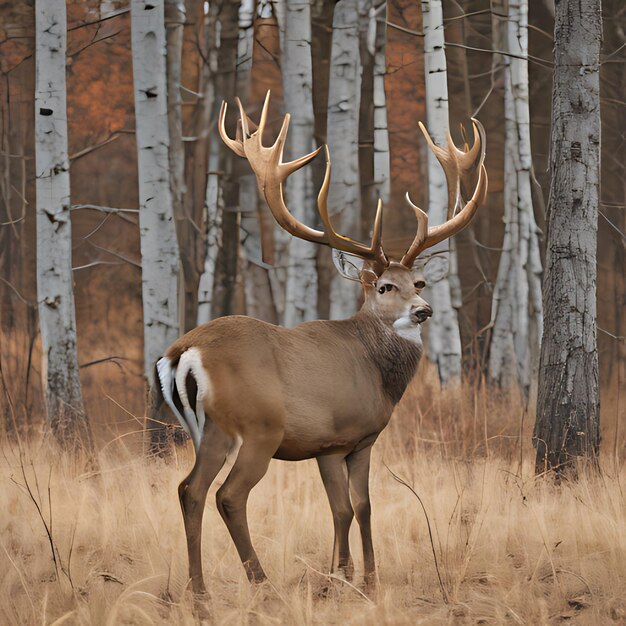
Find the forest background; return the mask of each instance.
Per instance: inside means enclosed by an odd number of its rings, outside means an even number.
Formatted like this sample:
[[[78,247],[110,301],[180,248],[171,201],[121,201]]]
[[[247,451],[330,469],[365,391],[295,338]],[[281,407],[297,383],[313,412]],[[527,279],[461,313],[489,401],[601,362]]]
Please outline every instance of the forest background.
[[[68,119],[73,231],[73,254],[79,359],[87,411],[93,424],[116,430],[116,422],[127,420],[117,406],[118,402],[134,415],[143,414],[144,401],[141,266],[137,209],[138,202],[129,11],[122,2],[68,2]],[[0,258],[3,377],[24,421],[41,414],[35,282],[34,87],[34,14],[32,2],[2,2],[0,40],[2,129]],[[458,143],[458,127],[474,114],[484,123],[487,136],[488,199],[471,228],[456,239],[462,302],[459,313],[465,371],[480,376],[487,373],[491,332],[493,292],[504,235],[504,111],[502,59],[491,53],[503,49],[504,8],[483,1],[459,3],[443,2],[449,91],[450,127]],[[598,232],[598,336],[604,437],[615,438],[615,416],[624,409],[625,325],[624,249],[623,102],[624,65],[620,2],[604,2],[604,50],[613,51],[602,63],[602,191]],[[384,226],[386,245],[399,249],[414,236],[414,217],[403,201],[407,190],[418,205],[428,206],[427,148],[416,122],[426,120],[421,6],[417,2],[397,0],[389,2],[383,50],[386,57],[385,90],[389,142],[390,182]],[[218,257],[211,315],[246,313],[274,322],[281,321],[283,308],[267,274],[280,274],[282,258],[273,258],[273,240],[262,251],[269,264],[262,263],[257,216],[268,231],[269,213],[253,192],[254,206],[242,206],[241,199],[251,199],[248,165],[238,159],[227,184],[223,242]],[[199,157],[210,135],[215,136],[219,89],[210,116],[202,115],[203,65],[209,64],[204,2],[188,1],[185,8],[180,90],[185,168],[183,217],[178,216],[181,255],[191,274],[203,271],[206,176],[198,177]],[[221,19],[229,20],[232,33],[222,32],[223,43],[230,36],[239,47],[235,90],[255,119],[267,89],[272,89],[272,119],[275,129],[283,110],[278,18],[272,4],[262,2],[255,8],[225,2]],[[534,214],[542,238],[547,200],[553,12],[549,2],[533,2],[529,14],[529,72]],[[355,236],[369,233],[378,190],[374,178],[374,55],[366,42],[374,20],[385,20],[366,9],[359,15],[360,61],[363,67],[359,115],[360,219]],[[316,145],[325,143],[333,11],[334,3],[312,3],[313,100]],[[330,309],[329,284],[333,271],[328,249],[317,250],[319,318],[328,317]],[[186,330],[196,324],[198,309],[187,292],[183,325]],[[89,206],[131,209],[105,215]],[[249,38],[253,50],[240,50],[243,37]],[[320,180],[323,163],[318,158],[316,181]],[[248,190],[238,194],[240,180]],[[170,14],[168,30],[177,22]]]

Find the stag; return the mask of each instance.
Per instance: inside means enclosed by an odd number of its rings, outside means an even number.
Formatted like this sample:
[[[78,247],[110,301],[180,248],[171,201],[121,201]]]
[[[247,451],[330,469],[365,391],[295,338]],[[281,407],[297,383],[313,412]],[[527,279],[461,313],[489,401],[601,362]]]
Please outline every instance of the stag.
[[[226,103],[222,103],[218,129],[223,140],[236,154],[248,160],[275,220],[291,235],[353,255],[364,261],[359,276],[365,301],[357,314],[347,320],[306,322],[294,328],[284,328],[244,316],[223,317],[197,327],[173,343],[156,365],[156,408],[166,402],[192,439],[196,454],[194,467],[178,488],[187,539],[190,576],[194,593],[205,593],[201,560],[201,527],[207,491],[233,448],[240,445],[233,467],[216,495],[217,504],[250,581],[259,582],[267,578],[250,539],[246,510],[249,493],[265,474],[271,459],[295,461],[316,458],[334,521],[334,544],[331,571],[350,580],[353,574],[348,537],[354,516],[360,526],[366,582],[375,583],[375,561],[370,520],[369,470],[371,450],[414,374],[422,353],[420,325],[432,315],[432,308],[419,296],[425,281],[415,279],[412,266],[422,251],[466,228],[487,193],[487,175],[484,163],[484,129],[473,119],[473,146],[460,151],[449,136],[447,149],[436,146],[420,123],[423,133],[445,171],[449,190],[448,221],[429,228],[427,215],[407,198],[417,220],[416,237],[398,262],[387,257],[382,242],[382,205],[379,201],[369,246],[336,232],[331,223],[327,201],[332,167],[327,147],[325,176],[317,201],[323,232],[299,222],[284,204],[283,185],[290,174],[309,163],[322,148],[286,164],[281,160],[290,118],[288,113],[272,148],[261,143],[268,116],[269,92],[257,128],[241,106],[236,139],[230,138],[225,129]]]

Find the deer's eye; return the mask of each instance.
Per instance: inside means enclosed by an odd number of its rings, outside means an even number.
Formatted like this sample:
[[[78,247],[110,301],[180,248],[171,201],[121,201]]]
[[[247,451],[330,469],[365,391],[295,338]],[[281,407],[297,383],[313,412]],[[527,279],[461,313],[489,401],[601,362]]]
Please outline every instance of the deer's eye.
[[[414,285],[416,289],[421,289],[425,288],[426,284],[425,281],[421,280],[419,280],[415,282]]]
[[[388,284],[382,286],[378,289],[378,293],[383,294],[392,290],[394,285]]]

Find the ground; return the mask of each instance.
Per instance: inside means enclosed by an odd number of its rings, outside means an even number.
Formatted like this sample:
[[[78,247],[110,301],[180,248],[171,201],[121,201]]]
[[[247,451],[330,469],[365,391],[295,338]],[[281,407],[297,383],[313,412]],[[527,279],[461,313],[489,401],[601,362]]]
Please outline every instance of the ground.
[[[578,482],[555,485],[551,479],[534,476],[534,459],[520,402],[510,398],[496,401],[473,389],[467,396],[409,395],[374,449],[371,482],[374,536],[379,582],[376,594],[361,589],[358,527],[353,526],[351,538],[357,571],[354,586],[327,578],[332,548],[332,520],[315,462],[273,462],[267,475],[252,493],[249,510],[252,538],[271,582],[251,588],[213,500],[225,474],[223,470],[209,493],[205,515],[203,552],[210,624],[626,624],[626,503],[621,486],[626,480],[626,470],[606,454],[600,475],[582,475]],[[0,624],[193,624],[193,599],[188,585],[185,541],[176,488],[194,460],[191,443],[177,449],[171,461],[147,460],[141,453],[140,434],[124,433],[99,450],[97,470],[78,469],[44,444],[4,441],[0,461]],[[407,487],[393,478],[391,471],[413,488],[423,503]]]

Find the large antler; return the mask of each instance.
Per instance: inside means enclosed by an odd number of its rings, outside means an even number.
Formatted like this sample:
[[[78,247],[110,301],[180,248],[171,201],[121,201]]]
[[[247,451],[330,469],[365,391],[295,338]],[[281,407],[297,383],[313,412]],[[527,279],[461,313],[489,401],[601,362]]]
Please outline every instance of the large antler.
[[[448,132],[448,148],[444,149],[434,143],[421,122],[420,127],[445,173],[448,187],[448,200],[447,221],[440,225],[428,228],[428,216],[410,200],[407,192],[406,198],[408,203],[414,210],[418,223],[417,235],[400,262],[410,268],[421,252],[454,235],[464,229],[472,219],[478,208],[485,200],[487,189],[487,173],[484,165],[485,151],[485,134],[483,125],[472,117],[474,140],[472,147],[464,150],[458,149]],[[463,189],[471,189],[476,170],[478,170],[478,179],[474,187],[471,199],[463,206]]]
[[[290,118],[289,114],[285,115],[281,129],[273,146],[265,147],[262,143],[262,136],[267,122],[270,94],[268,90],[257,128],[247,115],[237,97],[240,114],[236,139],[231,139],[225,131],[226,102],[222,103],[219,119],[219,132],[225,143],[237,154],[247,159],[256,175],[259,186],[275,219],[281,227],[294,236],[316,243],[327,245],[370,261],[377,272],[381,273],[388,264],[382,248],[382,201],[378,203],[371,242],[368,246],[337,233],[332,226],[328,210],[328,197],[331,167],[329,151],[326,146],[326,168],[324,180],[318,196],[318,208],[325,231],[313,229],[297,220],[285,205],[283,194],[283,185],[288,176],[310,162],[320,151],[321,147],[308,154],[288,163],[283,163],[282,159]],[[251,133],[250,126],[256,129]]]
[[[330,246],[369,261],[374,272],[378,275],[390,264],[382,248],[382,201],[378,202],[371,242],[369,246],[341,235],[334,230],[330,220],[327,201],[330,183],[331,164],[329,152],[326,146],[326,168],[324,180],[318,196],[318,208],[325,230],[321,231],[311,228],[297,220],[284,204],[283,185],[288,176],[310,162],[319,152],[321,148],[288,163],[283,163],[282,159],[290,118],[289,114],[285,115],[281,129],[273,146],[267,147],[262,145],[262,137],[267,122],[270,94],[268,90],[263,107],[258,127],[247,117],[239,98],[237,102],[240,112],[235,140],[229,137],[225,130],[226,102],[222,102],[218,128],[223,141],[238,155],[248,160],[256,176],[260,188],[274,217],[280,226],[294,236],[312,242]],[[474,140],[472,147],[461,150],[456,147],[449,133],[447,150],[435,145],[421,122],[420,127],[445,172],[448,188],[448,202],[447,221],[440,225],[428,228],[428,216],[406,196],[408,202],[415,212],[418,224],[415,239],[400,262],[410,269],[421,252],[454,235],[466,227],[485,198],[487,190],[487,173],[484,165],[485,151],[485,135],[483,126],[473,118]],[[470,199],[463,207],[463,190],[474,188]],[[479,174],[474,186],[472,182],[476,177],[476,169]]]

